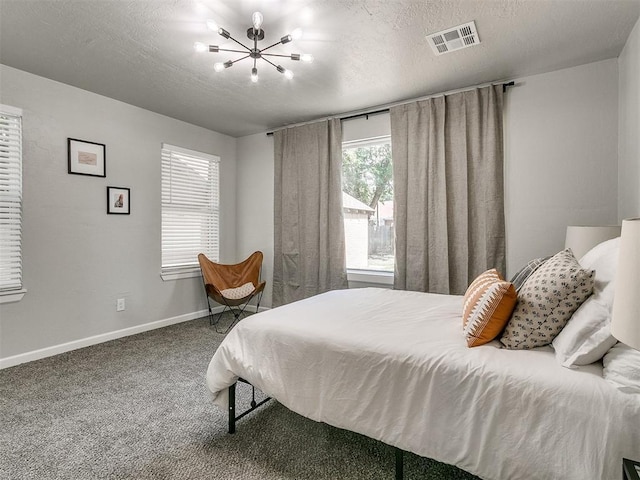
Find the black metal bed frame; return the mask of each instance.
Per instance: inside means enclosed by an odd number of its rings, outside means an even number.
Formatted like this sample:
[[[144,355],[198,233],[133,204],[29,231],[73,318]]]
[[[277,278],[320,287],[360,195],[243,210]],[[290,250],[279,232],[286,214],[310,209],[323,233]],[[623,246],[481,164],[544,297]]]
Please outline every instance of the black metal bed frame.
[[[229,411],[228,409],[228,430],[229,434],[234,434],[236,431],[236,422],[261,406],[271,399],[271,397],[267,397],[259,402],[256,402],[255,397],[255,387],[245,379],[239,378],[238,381],[251,386],[252,390],[252,399],[250,403],[250,407],[236,416],[236,388],[237,382],[228,387]],[[398,447],[394,447],[395,453],[395,480],[403,480],[403,461],[404,451]]]
[[[236,432],[236,422],[271,399],[271,397],[267,397],[258,403],[255,400],[255,387],[247,381],[239,377],[238,381],[251,386],[252,390],[252,399],[250,408],[237,415],[236,414],[236,388],[237,382],[228,387],[229,405],[228,430],[231,435]]]

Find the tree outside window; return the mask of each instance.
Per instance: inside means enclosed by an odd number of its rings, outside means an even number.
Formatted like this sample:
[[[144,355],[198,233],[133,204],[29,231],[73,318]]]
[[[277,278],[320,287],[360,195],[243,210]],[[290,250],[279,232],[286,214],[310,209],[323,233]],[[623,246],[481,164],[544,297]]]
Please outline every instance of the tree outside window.
[[[343,147],[343,207],[344,211],[347,261],[347,268],[383,271],[393,271],[394,267],[393,181],[391,144],[389,136],[355,142],[344,142]]]

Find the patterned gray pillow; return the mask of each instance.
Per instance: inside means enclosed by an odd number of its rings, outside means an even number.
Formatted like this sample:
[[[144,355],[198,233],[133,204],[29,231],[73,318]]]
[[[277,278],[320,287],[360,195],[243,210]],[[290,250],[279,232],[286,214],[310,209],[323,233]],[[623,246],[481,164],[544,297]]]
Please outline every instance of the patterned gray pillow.
[[[548,256],[543,258],[538,258],[531,260],[520,270],[516,273],[510,281],[514,286],[517,292],[519,292],[526,281],[534,272],[548,260],[552,257]]]
[[[553,256],[538,268],[526,281],[518,293],[518,302],[501,338],[501,343],[508,349],[529,349],[549,344],[562,329],[575,311],[592,293],[596,271],[583,269],[573,255],[570,249],[566,249]]]

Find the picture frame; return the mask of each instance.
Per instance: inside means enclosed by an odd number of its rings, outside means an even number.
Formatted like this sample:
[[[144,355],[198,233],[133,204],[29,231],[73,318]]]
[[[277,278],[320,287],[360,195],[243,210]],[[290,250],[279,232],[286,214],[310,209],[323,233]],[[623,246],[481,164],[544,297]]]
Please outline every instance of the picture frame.
[[[109,186],[107,188],[107,214],[117,214],[130,215],[130,188]]]
[[[68,150],[68,173],[72,174],[101,177],[106,177],[106,145],[104,144],[71,138],[67,138]]]

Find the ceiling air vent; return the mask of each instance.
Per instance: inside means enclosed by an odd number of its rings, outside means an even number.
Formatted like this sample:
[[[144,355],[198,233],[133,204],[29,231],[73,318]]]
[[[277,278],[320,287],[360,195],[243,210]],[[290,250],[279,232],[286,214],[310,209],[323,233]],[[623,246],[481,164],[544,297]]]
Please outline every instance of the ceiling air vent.
[[[480,41],[474,21],[455,27],[432,34],[426,36],[434,52],[437,56],[447,53],[472,46],[480,43]]]

